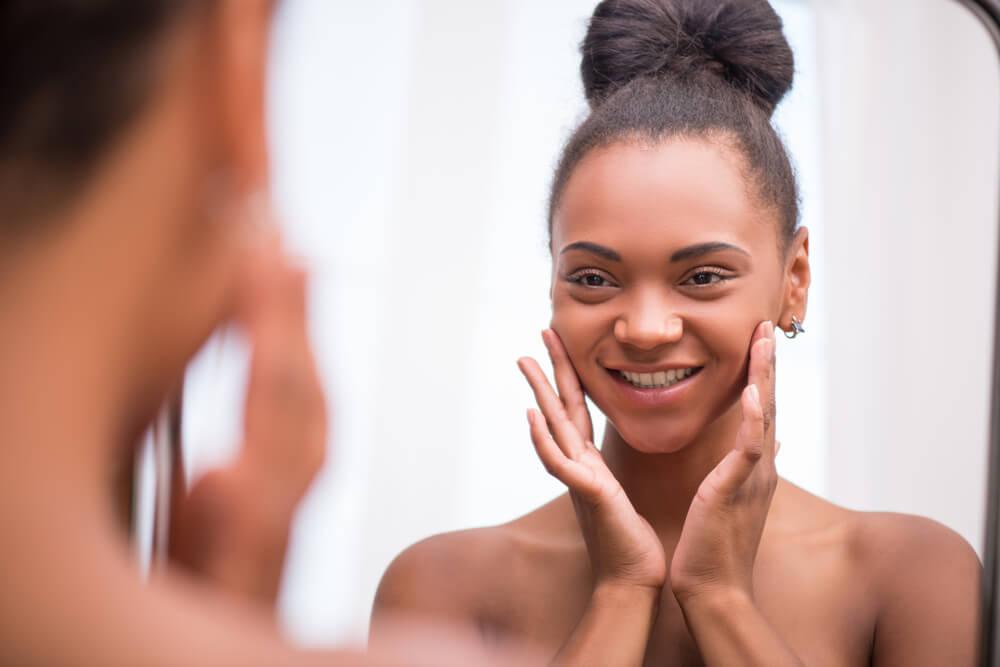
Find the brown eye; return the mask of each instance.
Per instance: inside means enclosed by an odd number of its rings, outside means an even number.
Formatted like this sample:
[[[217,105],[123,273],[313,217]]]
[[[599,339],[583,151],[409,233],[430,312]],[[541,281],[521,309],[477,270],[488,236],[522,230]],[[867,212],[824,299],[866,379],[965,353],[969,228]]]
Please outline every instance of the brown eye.
[[[568,277],[569,282],[589,288],[597,288],[612,287],[616,285],[613,282],[600,273],[592,271],[581,271]]]
[[[703,286],[708,285],[721,279],[717,274],[706,272],[700,272],[692,276],[691,281],[694,285]]]
[[[702,269],[693,273],[685,280],[683,284],[700,288],[707,287],[711,287],[726,281],[731,277],[721,270],[713,269]]]

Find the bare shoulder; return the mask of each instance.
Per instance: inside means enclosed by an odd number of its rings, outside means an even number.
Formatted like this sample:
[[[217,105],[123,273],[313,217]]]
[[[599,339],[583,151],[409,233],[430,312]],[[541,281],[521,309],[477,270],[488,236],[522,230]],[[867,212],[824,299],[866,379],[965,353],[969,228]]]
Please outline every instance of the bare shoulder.
[[[897,513],[853,511],[836,505],[786,483],[779,483],[776,500],[781,500],[775,530],[780,546],[798,546],[799,561],[808,563],[808,572],[824,571],[831,599],[847,600],[848,615],[862,637],[868,637],[871,665],[892,665],[925,666],[974,664],[978,620],[981,565],[975,550],[961,535],[940,523],[924,517]]]
[[[947,563],[953,567],[975,569],[980,567],[978,556],[972,546],[957,532],[934,520],[916,515],[887,512],[865,512],[852,510],[842,507],[782,480],[779,489],[784,505],[793,509],[784,513],[787,525],[822,533],[845,549],[851,561],[875,575],[884,575],[903,572],[908,568],[922,569]]]
[[[931,519],[910,515],[890,513],[856,513],[856,542],[869,586],[877,600],[877,615],[872,652],[872,664],[941,665],[973,665],[975,661],[978,624],[981,565],[975,550],[958,533]]]
[[[504,563],[504,552],[509,549],[503,526],[496,526],[439,534],[417,542],[400,553],[390,564],[383,575],[375,596],[373,617],[383,613],[397,613],[442,616],[455,621],[475,614],[475,600],[480,597],[482,587],[490,582],[489,574]]]
[[[373,608],[373,627],[379,618],[403,614],[430,617],[447,622],[479,624],[485,618],[492,616],[493,609],[522,588],[521,583],[538,569],[529,566],[539,555],[552,551],[552,539],[545,529],[553,519],[550,504],[507,524],[439,534],[418,542],[404,550],[391,562],[383,576],[377,591]]]
[[[862,562],[866,564],[876,582],[884,582],[890,589],[895,584],[912,585],[915,578],[933,581],[978,580],[981,566],[977,553],[961,535],[941,523],[925,517],[898,513],[880,512],[851,512],[854,542]]]

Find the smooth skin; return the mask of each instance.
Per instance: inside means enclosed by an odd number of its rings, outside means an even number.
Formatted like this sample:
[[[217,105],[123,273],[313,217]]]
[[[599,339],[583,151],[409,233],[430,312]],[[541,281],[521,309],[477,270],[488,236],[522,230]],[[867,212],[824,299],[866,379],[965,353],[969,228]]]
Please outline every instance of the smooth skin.
[[[4,535],[0,558],[0,663],[7,665],[458,665],[532,662],[522,654],[499,656],[449,631],[406,624],[391,627],[392,640],[373,655],[356,650],[303,652],[284,641],[273,614],[291,521],[299,502],[323,461],[326,436],[325,402],[308,338],[306,276],[287,256],[260,203],[269,183],[264,116],[264,77],[273,4],[265,0],[214,0],[198,4],[157,43],[149,78],[156,85],[145,107],[86,177],[81,189],[20,236],[0,235],[0,520]],[[172,563],[144,582],[116,507],[115,481],[160,407],[178,389],[187,363],[212,332],[222,326],[239,326],[249,339],[252,357],[242,446],[235,461],[197,481],[174,515]]]
[[[779,238],[776,212],[762,204],[747,180],[743,159],[725,135],[657,141],[622,141],[591,152],[576,167],[557,206],[553,227],[552,327],[542,334],[554,368],[555,389],[533,359],[518,361],[540,408],[529,412],[530,437],[546,470],[565,484],[569,493],[508,524],[432,537],[403,552],[386,571],[375,601],[372,638],[379,641],[381,617],[404,610],[471,624],[486,643],[504,639],[531,640],[557,665],[810,665],[973,665],[975,660],[980,562],[971,547],[949,529],[927,519],[895,514],[853,512],[836,506],[781,479],[776,471],[775,408],[775,325],[789,331],[793,316],[805,321],[809,282],[808,231],[801,228],[788,243]],[[626,386],[615,371],[697,367],[699,372],[658,397]],[[595,448],[584,396],[589,396],[608,418],[602,448]]]

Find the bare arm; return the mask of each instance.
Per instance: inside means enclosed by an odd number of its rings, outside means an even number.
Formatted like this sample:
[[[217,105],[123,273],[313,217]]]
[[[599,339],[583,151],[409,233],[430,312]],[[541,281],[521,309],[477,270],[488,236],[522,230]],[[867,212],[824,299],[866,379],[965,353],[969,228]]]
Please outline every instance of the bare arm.
[[[648,589],[602,586],[595,589],[583,617],[572,634],[553,661],[553,665],[642,665],[650,631],[659,607],[659,592]]]
[[[779,667],[801,667],[803,664],[758,610],[752,599],[742,594],[727,594],[691,600],[682,605],[685,618],[707,665],[737,665]]]

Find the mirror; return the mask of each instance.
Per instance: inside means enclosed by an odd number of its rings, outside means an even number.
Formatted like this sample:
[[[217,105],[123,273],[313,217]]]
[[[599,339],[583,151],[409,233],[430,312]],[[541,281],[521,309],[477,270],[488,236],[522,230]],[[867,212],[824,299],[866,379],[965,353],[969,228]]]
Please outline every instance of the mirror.
[[[534,401],[514,362],[524,354],[547,359],[538,332],[549,323],[550,262],[545,235],[546,197],[560,149],[586,111],[578,76],[578,48],[595,0],[479,0],[385,0],[376,4],[291,0],[284,6],[275,37],[272,132],[277,201],[285,217],[288,241],[312,271],[312,331],[333,410],[329,464],[302,508],[287,572],[282,614],[292,636],[309,645],[364,638],[376,584],[391,559],[405,547],[435,533],[508,521],[562,493],[565,488],[545,473],[531,446],[523,413]],[[1000,69],[992,37],[969,7],[950,1],[774,0],[796,57],[795,86],[774,117],[798,168],[803,222],[811,231],[812,282],[806,336],[778,343],[779,473],[793,483],[850,509],[912,513],[929,517],[960,533],[983,557],[996,274]],[[185,454],[191,475],[227,456],[238,428],[244,352],[235,336],[211,344],[191,371],[185,395]],[[602,419],[592,408],[599,442]]]

